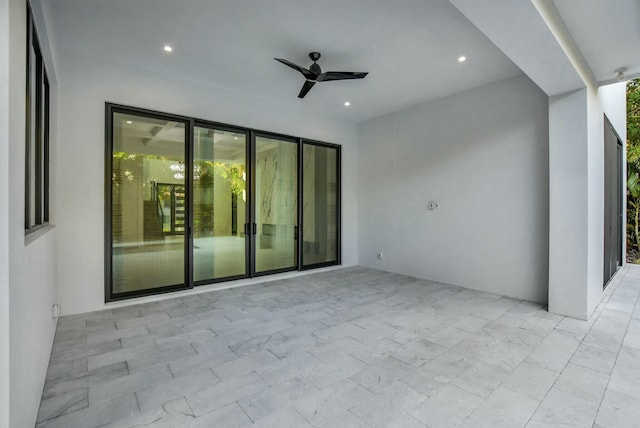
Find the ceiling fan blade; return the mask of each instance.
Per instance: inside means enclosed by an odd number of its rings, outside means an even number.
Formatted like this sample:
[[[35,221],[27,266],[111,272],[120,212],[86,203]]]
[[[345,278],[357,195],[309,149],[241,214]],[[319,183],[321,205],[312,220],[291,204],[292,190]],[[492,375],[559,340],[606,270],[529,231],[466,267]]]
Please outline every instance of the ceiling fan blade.
[[[324,72],[317,76],[316,81],[323,81],[346,80],[351,79],[361,79],[367,76],[368,72],[348,72],[332,71]]]
[[[314,74],[309,70],[305,68],[291,62],[285,59],[277,58],[273,58],[277,61],[290,67],[303,74],[307,79],[311,79],[315,80],[315,74]]]
[[[315,84],[316,82],[308,80],[306,80],[298,96],[300,98],[304,98],[305,96],[309,91]]]

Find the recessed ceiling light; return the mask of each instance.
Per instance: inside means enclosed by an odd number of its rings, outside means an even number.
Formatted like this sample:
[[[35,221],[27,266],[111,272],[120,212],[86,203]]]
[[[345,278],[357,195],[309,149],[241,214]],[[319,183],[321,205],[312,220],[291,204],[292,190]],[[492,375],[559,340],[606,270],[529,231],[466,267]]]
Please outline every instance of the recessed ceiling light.
[[[165,45],[164,47],[164,51],[167,52],[172,52],[173,48],[169,45]]]
[[[348,101],[345,101],[344,104],[345,107],[348,107],[352,104]]]
[[[465,56],[461,56],[459,57],[458,58],[458,62],[464,62],[466,61],[466,57]]]
[[[127,120],[126,123],[128,124],[132,124],[133,122],[129,120]]]

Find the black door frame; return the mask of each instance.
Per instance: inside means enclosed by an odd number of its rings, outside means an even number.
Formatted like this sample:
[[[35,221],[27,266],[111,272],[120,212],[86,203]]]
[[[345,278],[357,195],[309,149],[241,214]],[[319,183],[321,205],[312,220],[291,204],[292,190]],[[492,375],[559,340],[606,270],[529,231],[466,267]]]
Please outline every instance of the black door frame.
[[[235,133],[245,135],[245,159],[247,174],[247,183],[249,183],[252,167],[250,160],[250,132],[242,128],[210,121],[194,119],[194,131],[196,126],[209,129]],[[250,262],[251,255],[250,253],[252,236],[247,233],[246,222],[245,225],[245,273],[240,275],[235,275],[224,277],[207,279],[195,281],[193,279],[193,259],[191,259],[191,263],[188,267],[192,280],[193,286],[197,286],[247,278],[251,277]],[[249,219],[249,213],[252,195],[247,186],[247,202],[245,205],[245,219]],[[189,193],[188,202],[193,212],[193,195]],[[193,178],[193,165],[190,165],[189,175]],[[194,141],[190,141],[191,151],[194,147]],[[193,225],[193,215],[189,219],[191,225]],[[193,237],[190,244],[193,250]],[[191,133],[195,136],[195,132]]]
[[[123,105],[105,101],[105,208],[104,212],[105,254],[105,302],[109,302],[182,290],[191,289],[196,286],[269,275],[286,272],[307,270],[341,264],[341,167],[341,146],[330,143],[218,122]],[[185,129],[185,187],[187,203],[185,205],[185,235],[184,283],[180,284],[121,293],[112,293],[112,189],[113,121],[114,113],[131,114],[145,117],[184,123]],[[221,278],[193,281],[193,196],[194,130],[196,126],[223,131],[227,131],[245,135],[247,179],[247,198],[245,218],[245,274]],[[255,251],[257,226],[255,222],[255,182],[256,136],[286,141],[296,144],[297,152],[297,224],[295,248],[296,254],[296,265],[286,268],[260,272],[255,271]],[[337,202],[337,260],[304,266],[301,236],[303,232],[303,171],[302,152],[303,144],[309,144],[337,149],[337,173],[338,177]]]
[[[252,235],[252,244],[251,271],[251,277],[256,277],[300,270],[299,238],[301,205],[300,201],[301,183],[301,139],[296,137],[270,132],[255,130],[251,132],[251,155],[252,163],[251,188],[252,200],[250,214],[250,220]],[[258,241],[257,232],[259,228],[256,222],[256,203],[255,199],[256,181],[255,173],[257,156],[256,149],[256,140],[258,137],[279,140],[297,145],[296,146],[297,180],[297,208],[297,222],[294,233],[294,247],[296,254],[296,264],[290,267],[258,272],[255,265],[256,257],[256,246]]]
[[[185,129],[185,172],[192,163],[192,138],[193,120],[189,118],[150,110],[124,106],[107,102],[105,110],[105,208],[104,216],[105,246],[105,302],[116,301],[130,298],[183,290],[192,288],[190,276],[190,268],[192,263],[191,232],[191,203],[185,205],[184,258],[184,283],[153,288],[120,293],[114,293],[112,289],[113,250],[112,221],[113,196],[112,192],[113,140],[113,118],[115,113],[139,115],[143,117],[184,123]],[[185,174],[185,193],[190,196],[192,183],[191,174]]]
[[[341,146],[336,144],[332,144],[306,139],[302,139],[299,151],[299,163],[300,167],[299,172],[300,179],[299,184],[300,188],[299,195],[300,202],[299,203],[300,208],[299,213],[299,227],[301,231],[304,229],[304,218],[302,206],[304,208],[304,179],[302,165],[304,161],[304,146],[307,145],[322,147],[336,150],[337,188],[336,237],[337,241],[336,256],[335,260],[318,263],[308,264],[304,264],[304,252],[303,248],[304,240],[302,235],[298,236],[299,250],[299,265],[301,271],[331,266],[341,263],[341,204]]]
[[[623,157],[622,140],[605,114],[604,119],[604,202],[604,249],[603,256],[604,260],[603,267],[603,288],[606,288],[617,271],[624,263],[623,245],[626,235],[623,220],[624,207],[623,188],[624,190],[623,181],[624,178],[623,169],[624,162]],[[615,165],[616,171],[610,171],[610,167],[607,155],[608,150],[614,150],[609,146],[612,141],[608,138],[608,134],[616,139]],[[615,192],[611,192],[607,185],[611,185],[611,179],[615,179]],[[611,235],[610,230],[612,227],[616,229],[615,239]],[[611,205],[607,195],[613,197],[615,207]],[[612,264],[615,257],[615,269],[613,269]]]

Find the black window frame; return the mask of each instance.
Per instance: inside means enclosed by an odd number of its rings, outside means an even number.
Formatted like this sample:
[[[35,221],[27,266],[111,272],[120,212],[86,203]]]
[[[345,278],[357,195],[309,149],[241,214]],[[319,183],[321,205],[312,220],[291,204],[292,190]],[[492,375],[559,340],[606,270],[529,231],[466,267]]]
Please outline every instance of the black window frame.
[[[49,205],[50,197],[49,193],[50,119],[50,85],[45,63],[40,44],[31,7],[27,4],[26,74],[25,136],[25,213],[24,218],[25,234],[29,234],[49,224]],[[32,184],[34,184],[35,195],[33,199],[35,203],[34,216],[31,215],[32,193]],[[35,88],[32,87],[31,76],[35,73]],[[31,48],[35,54],[35,65],[31,59]],[[35,125],[31,122],[35,117]],[[32,135],[32,127],[36,135]],[[34,143],[32,152],[32,138]],[[32,165],[36,166],[34,171]]]

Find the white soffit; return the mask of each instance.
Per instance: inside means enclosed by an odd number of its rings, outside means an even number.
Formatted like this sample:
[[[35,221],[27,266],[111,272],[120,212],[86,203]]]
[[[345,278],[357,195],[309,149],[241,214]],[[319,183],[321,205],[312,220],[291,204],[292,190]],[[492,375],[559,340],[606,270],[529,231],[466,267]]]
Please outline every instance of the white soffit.
[[[523,73],[503,53],[447,0],[325,0],[321,1],[301,0],[184,0],[48,0],[47,25],[61,61],[71,61],[75,58],[88,57],[125,68],[133,68],[201,85],[215,103],[216,88],[233,91],[240,97],[286,108],[297,108],[315,114],[332,116],[351,122],[358,122],[458,92],[515,76]],[[311,50],[323,53],[319,63],[324,70],[370,72],[365,80],[318,83],[303,100],[296,98],[305,79],[297,72],[273,60],[277,56],[307,67],[312,63],[307,55]],[[166,54],[162,47],[168,43],[174,51]],[[467,56],[466,63],[457,62],[461,55]],[[346,110],[344,101],[350,101],[351,106]]]
[[[449,1],[475,25],[548,95],[555,95],[584,87],[585,84],[556,38],[532,1],[528,0],[494,0],[490,1],[464,0],[451,0]]]
[[[592,70],[596,80],[601,83],[616,82],[616,75],[615,70],[622,67],[628,68],[626,75],[633,78],[640,77],[640,1],[634,0],[554,0],[557,9]]]

